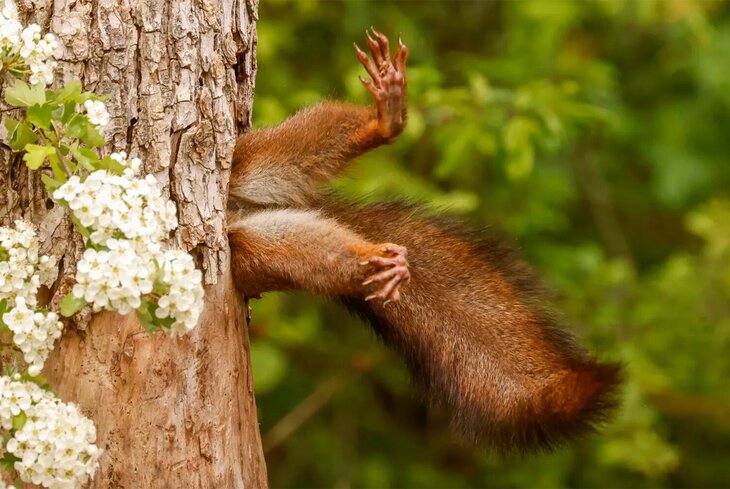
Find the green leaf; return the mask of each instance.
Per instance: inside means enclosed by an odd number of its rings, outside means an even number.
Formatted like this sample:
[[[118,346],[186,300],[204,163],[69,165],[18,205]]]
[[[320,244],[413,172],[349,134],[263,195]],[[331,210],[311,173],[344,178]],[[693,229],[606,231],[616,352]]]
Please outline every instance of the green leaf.
[[[122,165],[117,161],[108,156],[104,156],[98,164],[97,167],[100,169],[104,169],[110,172],[118,175],[122,175],[126,167]]]
[[[20,80],[16,80],[13,85],[5,90],[5,100],[8,104],[19,107],[29,107],[35,104],[45,104],[45,88],[40,84],[31,86]]]
[[[538,131],[539,127],[533,119],[522,116],[516,116],[508,121],[503,130],[503,134],[505,149],[510,152],[516,152],[520,150],[523,145],[530,143],[530,138],[534,136]]]
[[[100,147],[106,145],[106,141],[102,134],[89,122],[88,117],[78,114],[76,116],[71,118],[67,128],[66,135],[72,138],[77,138],[90,147]]]
[[[32,382],[37,384],[38,386],[43,388],[43,387],[48,385],[49,383],[47,379],[43,375],[39,374],[35,376],[30,375],[26,372],[24,375],[24,379],[25,379]]]
[[[8,329],[7,325],[3,321],[2,317],[7,311],[7,299],[2,299],[0,302],[0,327],[5,328],[3,329]]]
[[[44,129],[48,129],[51,127],[51,123],[54,107],[46,103],[42,105],[36,104],[27,109],[27,120],[36,126]]]
[[[27,419],[26,415],[24,411],[21,411],[20,413],[12,418],[12,428],[15,430],[20,430],[25,424],[27,420]]]
[[[6,117],[3,122],[9,134],[10,134],[15,131],[20,123],[20,121],[10,117]]]
[[[43,163],[46,157],[55,153],[55,148],[51,146],[41,146],[34,144],[28,144],[25,146],[26,154],[23,155],[23,159],[30,170],[34,170],[39,168]]]
[[[160,326],[164,328],[169,330],[174,322],[175,322],[175,319],[171,317],[161,318],[159,318],[155,316],[155,322]]]
[[[71,152],[78,163],[89,171],[93,171],[97,169],[99,162],[99,158],[96,152],[89,148],[81,147],[79,148],[77,144],[74,144],[69,147],[70,152]]]
[[[0,460],[0,465],[6,470],[11,472],[14,471],[14,463],[22,459],[15,456],[11,453],[6,451],[3,456]],[[17,487],[22,487],[21,485]]]
[[[64,104],[68,102],[81,103],[86,100],[87,97],[82,97],[82,83],[78,80],[71,80],[58,90],[52,92],[52,95],[48,98],[54,102]]]
[[[106,144],[106,140],[96,127],[90,124],[89,124],[87,128],[86,134],[81,139],[84,143],[91,147],[101,147]]]
[[[156,310],[160,307],[155,303],[144,299],[141,306],[136,311],[137,317],[147,332],[151,334],[162,328],[169,329],[174,322],[174,318],[169,317],[165,318],[160,318],[156,316]]]
[[[138,319],[147,332],[151,334],[157,331],[158,327],[154,320],[154,314],[150,311],[149,306],[151,303],[149,301],[143,300],[141,306],[136,309],[136,314]]]
[[[534,164],[534,148],[532,140],[533,136],[538,132],[538,126],[535,121],[526,117],[518,116],[511,119],[506,125],[503,131],[504,144],[507,155],[506,168],[508,177],[512,180],[518,180],[529,176],[532,171]]]
[[[76,113],[75,117],[72,117],[69,122],[67,128],[66,133],[66,137],[80,139],[86,136],[90,124],[88,120],[85,116]]]
[[[25,381],[36,383],[39,387],[43,388],[48,385],[47,379],[41,375],[32,376],[26,371],[22,373],[22,380]]]
[[[84,298],[77,298],[70,292],[60,301],[60,310],[61,314],[65,317],[69,317],[73,315],[82,309],[82,308],[88,304]]]
[[[60,160],[58,156],[55,152],[49,155],[48,156],[49,162],[54,175],[59,181],[63,182],[67,181],[67,176],[66,171],[62,168]],[[72,173],[76,169],[73,167],[68,170]]]
[[[63,108],[62,113],[60,117],[60,121],[64,124],[67,124],[75,114],[77,114],[76,108],[77,104],[74,102],[67,102],[62,106]]]
[[[59,181],[48,175],[44,173],[40,176],[42,180],[45,185],[47,193],[50,195],[63,184]]]
[[[86,227],[82,225],[76,216],[72,213],[71,212],[70,216],[73,223],[82,236],[88,239],[89,238],[91,233],[90,232]]]
[[[8,133],[8,144],[13,150],[18,151],[23,150],[26,145],[38,141],[38,136],[26,122],[21,122],[11,118],[6,118],[4,122]]]

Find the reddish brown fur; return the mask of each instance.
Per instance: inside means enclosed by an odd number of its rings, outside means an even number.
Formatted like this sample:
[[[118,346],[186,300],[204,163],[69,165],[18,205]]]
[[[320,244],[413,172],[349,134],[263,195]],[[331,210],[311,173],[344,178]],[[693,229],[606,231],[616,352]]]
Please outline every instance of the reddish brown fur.
[[[229,241],[233,251],[232,258],[235,279],[239,290],[248,296],[257,296],[263,292],[275,290],[303,289],[319,295],[355,295],[364,290],[362,283],[389,268],[372,262],[383,260],[388,261],[391,255],[389,248],[396,245],[389,243],[372,244],[332,219],[314,210],[279,209],[263,209],[253,212],[239,212],[229,227]]]
[[[269,290],[304,289],[314,294],[339,297],[349,308],[368,320],[382,339],[402,355],[430,402],[449,408],[454,426],[466,437],[505,450],[547,447],[590,429],[615,404],[613,395],[620,379],[617,365],[599,363],[582,350],[543,308],[529,268],[498,241],[467,234],[452,225],[419,217],[415,211],[402,206],[351,206],[321,200],[316,185],[339,172],[351,158],[398,135],[405,124],[405,62],[407,50],[400,40],[394,60],[390,60],[387,39],[377,32],[368,42],[375,64],[359,51],[358,56],[374,80],[363,83],[376,99],[376,111],[341,103],[325,103],[303,110],[276,128],[249,132],[237,143],[230,192],[239,209],[231,216],[230,238],[236,282],[242,292],[250,297]],[[411,283],[403,267],[390,286],[383,281],[363,286],[364,279],[394,269],[384,263],[393,256],[385,242],[393,242],[407,247]],[[389,306],[379,299],[394,300]],[[373,294],[376,300],[364,301]]]
[[[232,160],[236,163],[232,171],[230,192],[242,200],[252,204],[267,205],[277,204],[306,205],[317,196],[319,185],[339,172],[351,159],[364,152],[387,142],[377,131],[376,112],[372,109],[339,102],[327,102],[305,109],[278,126],[263,130],[252,130],[238,140]],[[265,186],[279,184],[286,194],[271,193]]]
[[[526,266],[495,240],[469,241],[459,229],[443,227],[419,218],[410,210],[391,205],[363,207],[325,203],[326,213],[369,240],[384,234],[408,248],[412,282],[403,292],[402,300],[392,305],[365,304],[355,297],[345,297],[343,303],[371,322],[382,339],[405,357],[412,372],[430,400],[447,407],[452,413],[454,425],[466,437],[503,449],[548,446],[589,429],[592,423],[602,420],[608,408],[614,405],[614,390],[618,383],[618,366],[611,364],[600,364],[586,354],[541,306],[535,281]]]

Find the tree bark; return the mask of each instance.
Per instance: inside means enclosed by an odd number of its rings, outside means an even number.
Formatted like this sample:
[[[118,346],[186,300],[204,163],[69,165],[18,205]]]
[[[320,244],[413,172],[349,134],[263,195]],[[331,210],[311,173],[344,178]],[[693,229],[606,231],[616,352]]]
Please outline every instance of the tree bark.
[[[59,37],[59,80],[81,79],[85,88],[109,98],[107,105],[113,120],[106,129],[109,151],[125,151],[143,159],[144,172],[153,174],[178,206],[179,226],[173,245],[193,251],[203,269],[206,286],[206,309],[196,330],[177,340],[165,334],[147,335],[132,316],[101,313],[68,329],[46,364],[44,374],[62,399],[78,403],[84,413],[96,422],[99,446],[105,450],[91,488],[261,488],[267,485],[253,391],[244,308],[232,285],[225,225],[229,168],[236,134],[250,123],[255,67],[257,0],[18,0],[21,21],[36,22]],[[63,210],[46,199],[37,173],[28,173],[10,153],[0,149],[3,221],[24,217],[38,224],[45,251],[60,258],[60,278],[53,292],[53,304],[69,290],[75,262],[83,248]]]

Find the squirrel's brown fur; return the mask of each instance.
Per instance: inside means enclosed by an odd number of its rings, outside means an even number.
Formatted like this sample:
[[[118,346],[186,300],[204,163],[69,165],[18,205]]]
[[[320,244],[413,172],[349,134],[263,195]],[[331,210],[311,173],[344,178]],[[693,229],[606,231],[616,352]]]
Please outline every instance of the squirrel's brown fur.
[[[591,429],[613,407],[620,375],[618,365],[599,363],[585,352],[542,306],[531,270],[498,241],[442,221],[422,218],[408,206],[387,205],[361,206],[333,202],[320,196],[317,185],[339,172],[354,156],[391,140],[404,129],[406,117],[405,47],[401,41],[392,61],[386,37],[374,32],[367,40],[375,63],[357,48],[358,57],[374,81],[362,81],[376,99],[376,109],[329,102],[305,109],[275,128],[251,131],[240,139],[235,150],[230,193],[235,208],[228,219],[234,277],[241,292],[251,297],[268,290],[303,289],[315,294],[336,297],[353,311],[370,322],[384,342],[400,353],[429,401],[450,410],[454,427],[467,438],[505,451],[548,447]]]

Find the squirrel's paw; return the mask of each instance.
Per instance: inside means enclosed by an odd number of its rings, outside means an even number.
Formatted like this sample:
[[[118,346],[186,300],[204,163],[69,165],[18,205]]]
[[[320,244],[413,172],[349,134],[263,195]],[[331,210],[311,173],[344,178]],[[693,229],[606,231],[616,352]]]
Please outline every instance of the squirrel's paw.
[[[366,42],[372,54],[372,60],[355,44],[357,58],[362,63],[372,80],[367,80],[360,77],[360,81],[372,95],[376,102],[378,117],[378,128],[381,135],[387,139],[393,138],[402,132],[406,124],[406,61],[409,51],[399,36],[395,56],[391,59],[389,43],[387,37],[371,28],[371,32],[366,32]]]
[[[378,290],[364,299],[367,301],[378,299],[384,301],[383,306],[392,301],[398,301],[400,298],[400,286],[410,281],[410,273],[408,268],[407,251],[405,247],[389,243],[382,245],[378,245],[377,254],[360,263],[361,265],[373,267],[377,270],[384,269],[369,276],[362,284],[364,286],[374,283],[382,284]]]

